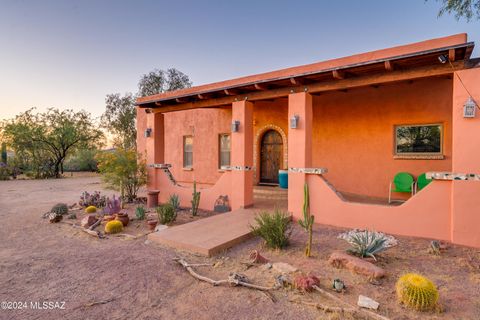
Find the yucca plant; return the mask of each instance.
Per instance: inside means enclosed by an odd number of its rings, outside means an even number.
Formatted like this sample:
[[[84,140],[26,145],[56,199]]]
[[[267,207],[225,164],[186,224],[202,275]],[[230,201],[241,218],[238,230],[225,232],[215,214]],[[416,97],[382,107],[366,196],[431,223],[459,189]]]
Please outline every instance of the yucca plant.
[[[359,232],[351,235],[348,241],[351,246],[347,251],[362,258],[366,257],[370,257],[376,260],[375,254],[377,254],[387,249],[388,247],[386,244],[387,238],[382,234],[365,230],[364,232]]]
[[[291,221],[290,216],[286,213],[277,209],[275,209],[274,213],[264,212],[261,213],[255,217],[255,225],[250,227],[254,235],[263,238],[268,248],[280,249],[286,247],[289,242],[289,238],[291,234]]]
[[[299,225],[308,233],[308,240],[307,245],[305,251],[305,255],[309,258],[311,254],[312,238],[313,229],[312,231],[314,220],[314,216],[310,214],[309,199],[309,192],[308,185],[306,182],[304,185],[304,192],[303,215],[303,220],[298,220]]]
[[[180,207],[180,203],[179,196],[177,194],[173,194],[171,195],[170,196],[168,202],[170,204],[173,206],[175,210],[178,210]]]

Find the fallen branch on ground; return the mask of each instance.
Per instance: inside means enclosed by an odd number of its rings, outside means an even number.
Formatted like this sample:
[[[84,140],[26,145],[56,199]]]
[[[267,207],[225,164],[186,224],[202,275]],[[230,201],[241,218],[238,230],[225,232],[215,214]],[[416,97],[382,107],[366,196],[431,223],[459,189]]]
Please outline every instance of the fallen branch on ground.
[[[66,224],[71,226],[72,227],[80,230],[88,234],[96,237],[100,239],[101,239],[105,238],[104,234],[98,231],[90,230],[91,229],[86,229],[73,223],[70,223],[61,221],[60,223]]]
[[[100,225],[103,220],[103,218],[101,218],[99,219],[87,229],[92,230],[93,230],[99,225]]]
[[[78,306],[74,308],[72,309],[74,310],[83,307],[89,307],[102,304],[105,304],[115,300],[115,298],[110,298],[110,299],[98,301],[93,302]]]
[[[193,268],[194,264],[190,264],[182,258],[177,257],[172,259],[183,266],[193,277],[197,279],[211,284],[214,286],[225,284],[229,284],[235,286],[240,285],[238,286],[243,286],[249,288],[264,291],[279,289],[279,285],[277,283],[275,286],[269,287],[261,286],[253,284],[246,282],[245,277],[236,273],[231,273],[228,279],[220,280],[214,280],[205,276],[198,274]]]
[[[348,307],[358,311],[358,313],[360,313],[371,318],[379,320],[391,320],[388,318],[368,310],[350,304],[321,288],[315,285],[314,284],[313,288],[320,293],[327,297],[340,303],[342,303],[348,306]]]
[[[328,313],[331,312],[344,313],[348,313],[353,315],[356,314],[356,309],[352,308],[330,307],[319,303],[303,301],[304,300],[299,300],[291,299],[290,302],[301,304],[314,307],[318,309]]]

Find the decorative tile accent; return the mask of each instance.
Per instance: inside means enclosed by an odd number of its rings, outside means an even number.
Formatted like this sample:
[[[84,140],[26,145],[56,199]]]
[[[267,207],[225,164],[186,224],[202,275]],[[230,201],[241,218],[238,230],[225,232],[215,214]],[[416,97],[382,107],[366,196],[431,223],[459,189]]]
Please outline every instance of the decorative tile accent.
[[[292,167],[287,170],[290,172],[295,173],[299,173],[312,174],[321,175],[328,172],[327,168],[292,168]]]
[[[172,165],[170,164],[150,164],[149,167],[157,169],[164,169],[168,168],[167,169],[172,167]]]
[[[249,171],[253,170],[253,167],[249,166],[221,166],[221,170],[228,171]]]
[[[427,172],[426,175],[427,179],[438,180],[465,180],[480,181],[480,174],[467,173],[463,173],[441,172]]]

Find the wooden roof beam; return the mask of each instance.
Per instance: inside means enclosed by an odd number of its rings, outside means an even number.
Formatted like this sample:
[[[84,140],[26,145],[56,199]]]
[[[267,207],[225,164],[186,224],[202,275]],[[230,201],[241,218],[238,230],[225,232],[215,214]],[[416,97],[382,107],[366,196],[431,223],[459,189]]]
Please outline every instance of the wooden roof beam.
[[[333,78],[337,80],[340,80],[345,79],[345,72],[340,70],[333,70],[332,73]]]
[[[449,60],[450,62],[454,62],[456,58],[456,56],[455,49],[449,49],[448,54]]]
[[[267,86],[264,84],[254,84],[255,89],[257,90],[264,91],[269,89],[268,86]]]
[[[290,80],[291,84],[296,85],[301,85],[305,84],[305,83],[304,79],[303,79],[296,77],[291,77]]]
[[[238,95],[240,93],[237,90],[233,89],[225,89],[223,90],[225,94],[225,95],[230,96]]]
[[[184,103],[188,102],[188,99],[186,98],[177,98],[174,100],[178,103]]]
[[[384,62],[385,70],[389,71],[393,71],[395,69],[392,61],[387,60],[387,61]]]

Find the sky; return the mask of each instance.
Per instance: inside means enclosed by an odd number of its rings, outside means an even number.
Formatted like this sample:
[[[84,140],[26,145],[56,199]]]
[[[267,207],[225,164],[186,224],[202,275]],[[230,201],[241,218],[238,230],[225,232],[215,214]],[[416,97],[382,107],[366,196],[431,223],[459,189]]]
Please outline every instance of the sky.
[[[136,92],[139,77],[155,68],[164,69],[174,67],[189,75],[193,83],[197,85],[360,53],[463,32],[469,33],[469,41],[480,43],[480,20],[458,21],[452,16],[436,17],[441,4],[435,0],[359,1],[301,1],[266,0],[218,1],[173,1],[121,0],[43,1],[0,0],[0,119],[10,118],[32,107],[42,111],[50,107],[84,109],[96,116],[103,114],[105,97],[109,93]],[[472,56],[480,56],[480,50],[476,47]]]

